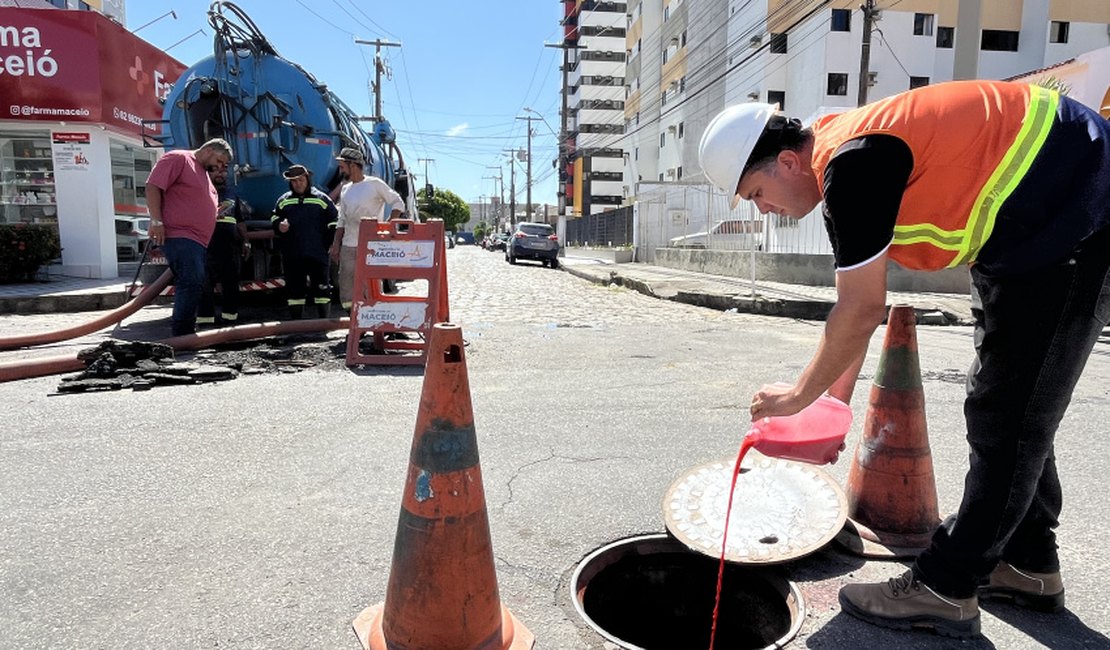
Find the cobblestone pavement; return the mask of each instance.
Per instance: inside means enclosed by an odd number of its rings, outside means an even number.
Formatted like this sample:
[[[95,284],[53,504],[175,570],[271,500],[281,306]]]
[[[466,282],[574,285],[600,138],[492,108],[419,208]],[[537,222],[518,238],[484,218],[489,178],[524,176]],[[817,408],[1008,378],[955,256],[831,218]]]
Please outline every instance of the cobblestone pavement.
[[[720,322],[737,316],[698,307],[652,298],[625,288],[597,285],[564,272],[543,267],[536,263],[508,264],[501,253],[487,251],[475,246],[459,246],[447,252],[449,301],[452,320],[468,330],[481,331],[496,323],[556,329],[570,327],[605,327],[617,324],[641,324],[679,318],[691,322]],[[109,338],[154,340],[168,336],[171,305],[167,303],[146,306],[119,325],[69,341],[27,350],[0,352],[0,361],[62,354],[93,346]],[[31,334],[80,325],[96,318],[99,312],[77,312],[58,314],[0,315],[0,336]],[[279,308],[243,307],[243,322],[280,319],[284,316]],[[400,285],[402,295],[426,291],[426,286],[405,282]],[[330,335],[342,337],[342,332]]]
[[[448,251],[449,290],[452,319],[466,326],[479,327],[484,323],[495,322],[563,327],[596,327],[624,324],[657,322],[661,319],[690,319],[694,322],[715,322],[731,316],[711,310],[652,298],[625,288],[590,283],[568,273],[543,267],[537,262],[520,261],[514,266],[505,261],[503,253],[487,251],[475,246],[462,246]]]

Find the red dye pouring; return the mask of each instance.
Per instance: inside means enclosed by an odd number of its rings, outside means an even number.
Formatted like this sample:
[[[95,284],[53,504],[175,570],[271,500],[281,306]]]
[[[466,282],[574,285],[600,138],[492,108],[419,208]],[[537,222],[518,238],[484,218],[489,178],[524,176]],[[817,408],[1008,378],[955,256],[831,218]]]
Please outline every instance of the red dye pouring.
[[[742,461],[749,449],[754,448],[768,456],[817,464],[831,463],[836,460],[852,421],[852,412],[846,403],[828,395],[823,395],[799,413],[790,416],[766,417],[752,424],[752,428],[743,439],[736,460],[731,479],[723,533],[713,614],[709,650],[714,650],[730,520],[735,487]]]
[[[715,643],[715,638],[717,627],[723,576],[725,565],[725,555],[727,546],[728,528],[730,518],[735,487],[742,461],[747,452],[753,445],[752,436],[746,436],[743,440],[737,457],[732,476],[726,512],[716,588],[714,608],[712,618],[712,623],[709,650],[713,650]]]

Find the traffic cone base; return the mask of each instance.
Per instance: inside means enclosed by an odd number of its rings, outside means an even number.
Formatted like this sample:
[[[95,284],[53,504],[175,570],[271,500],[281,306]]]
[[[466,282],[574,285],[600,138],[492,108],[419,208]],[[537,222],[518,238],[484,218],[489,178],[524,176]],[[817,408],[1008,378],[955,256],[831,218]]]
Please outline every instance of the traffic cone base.
[[[887,560],[915,558],[928,546],[932,533],[909,535],[877,532],[860,523],[848,518],[840,533],[836,536],[835,541],[841,548],[854,555],[870,559]]]
[[[531,650],[536,638],[507,608],[501,605],[501,623],[499,633],[487,642],[475,647],[474,650]],[[387,643],[383,630],[383,619],[384,603],[380,603],[364,610],[353,622],[353,627],[364,650],[398,650],[399,646],[391,646]]]

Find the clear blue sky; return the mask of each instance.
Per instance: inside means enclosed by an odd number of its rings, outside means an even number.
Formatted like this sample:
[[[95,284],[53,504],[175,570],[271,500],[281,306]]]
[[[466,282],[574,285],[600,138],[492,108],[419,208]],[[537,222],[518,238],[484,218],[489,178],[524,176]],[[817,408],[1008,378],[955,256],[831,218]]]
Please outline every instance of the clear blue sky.
[[[395,0],[391,2],[369,2],[365,0],[238,0],[235,4],[245,11],[282,56],[306,68],[360,115],[372,114],[373,47],[354,44],[354,39],[382,39],[402,43],[402,47],[381,50],[393,77],[383,80],[383,113],[395,128],[405,160],[423,180],[424,166],[417,158],[435,159],[427,165],[429,181],[452,191],[468,202],[496,193],[495,170],[486,167],[502,165],[507,202],[510,183],[506,149],[527,147],[524,108],[534,109],[547,121],[533,120],[533,202],[556,204],[556,174],[553,168],[559,127],[561,51],[543,44],[560,42],[562,5],[554,0],[512,0],[494,3],[462,2],[458,0]],[[207,23],[208,0],[128,1],[126,26],[143,38],[189,66],[212,53],[213,32]],[[525,201],[524,163],[517,164],[517,202]],[[177,17],[168,16],[142,27],[172,9]]]

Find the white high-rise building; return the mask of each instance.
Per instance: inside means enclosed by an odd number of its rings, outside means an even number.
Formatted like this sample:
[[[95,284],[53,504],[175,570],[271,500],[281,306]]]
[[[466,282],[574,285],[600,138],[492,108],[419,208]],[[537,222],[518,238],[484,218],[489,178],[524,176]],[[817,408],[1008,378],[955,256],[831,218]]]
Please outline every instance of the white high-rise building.
[[[620,143],[624,130],[626,35],[626,5],[622,2],[601,2],[590,0],[564,0],[564,46],[568,48],[567,92],[567,113],[563,118],[567,134],[564,144],[562,184],[567,215],[586,215],[618,207],[624,200],[624,153]]]
[[[696,146],[709,119],[727,105],[748,101],[778,102],[787,113],[804,119],[859,105],[865,15],[859,0],[834,0],[828,3],[799,0],[629,0],[628,15],[625,133],[617,145],[627,153],[624,172],[627,197],[635,196],[638,182],[664,182],[701,179]],[[1110,45],[1110,1],[1096,0],[875,0],[865,85],[867,102],[919,86],[959,78],[1002,79],[1065,61],[1080,54]]]

